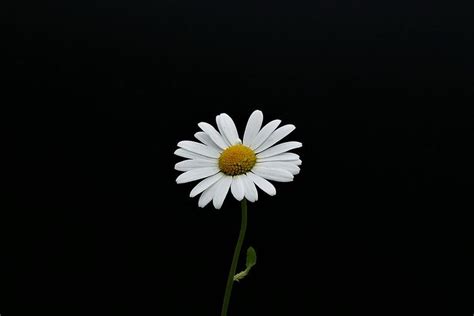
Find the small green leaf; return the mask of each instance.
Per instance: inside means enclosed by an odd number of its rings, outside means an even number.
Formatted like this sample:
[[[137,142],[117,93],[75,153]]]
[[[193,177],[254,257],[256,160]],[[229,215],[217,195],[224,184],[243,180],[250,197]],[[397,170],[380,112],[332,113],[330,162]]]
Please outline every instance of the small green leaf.
[[[253,247],[249,247],[247,251],[246,264],[246,268],[245,270],[238,273],[233,277],[234,281],[239,281],[249,274],[248,273],[251,269],[256,263],[257,258],[255,249]]]
[[[254,248],[250,246],[247,251],[246,265],[247,269],[249,269],[255,265],[257,260],[256,252]]]

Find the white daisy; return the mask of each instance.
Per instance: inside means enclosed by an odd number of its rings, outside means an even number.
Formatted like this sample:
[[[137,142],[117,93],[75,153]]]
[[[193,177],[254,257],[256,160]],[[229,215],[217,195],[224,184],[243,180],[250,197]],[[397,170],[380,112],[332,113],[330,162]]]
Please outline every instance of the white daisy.
[[[187,159],[176,164],[174,169],[184,172],[175,180],[179,184],[203,179],[191,190],[190,197],[194,197],[201,193],[198,205],[203,208],[212,200],[215,208],[220,209],[230,189],[234,197],[239,201],[244,198],[253,203],[259,198],[256,186],[271,196],[276,195],[276,189],[268,180],[280,182],[290,182],[300,170],[298,166],[302,163],[297,154],[287,152],[303,145],[299,142],[291,141],[275,145],[294,130],[295,126],[290,124],[279,127],[281,120],[273,120],[261,128],[263,120],[263,113],[257,109],[251,115],[246,126],[242,141],[239,137],[235,124],[229,115],[222,113],[216,117],[218,130],[208,123],[202,122],[197,125],[202,129],[194,135],[199,142],[191,141],[182,141],[177,144],[179,148],[175,151],[176,155]]]

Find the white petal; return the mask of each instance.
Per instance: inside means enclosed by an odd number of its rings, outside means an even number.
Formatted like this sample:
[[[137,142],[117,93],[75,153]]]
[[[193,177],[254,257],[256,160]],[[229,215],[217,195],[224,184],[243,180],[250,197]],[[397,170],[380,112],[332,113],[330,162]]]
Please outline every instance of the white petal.
[[[289,141],[291,142],[287,142],[279,144],[268,149],[262,152],[257,154],[257,158],[265,158],[277,155],[288,151],[297,148],[302,147],[302,143],[294,141]]]
[[[216,117],[216,121],[218,129],[219,132],[227,146],[228,147],[232,145],[225,135],[224,132],[224,127],[221,119],[221,115],[217,115]]]
[[[228,176],[224,176],[219,182],[213,199],[213,204],[216,209],[220,209],[226,197],[232,182],[232,177]]]
[[[254,149],[259,147],[275,130],[279,125],[281,122],[281,120],[273,120],[264,126],[257,135],[253,141],[250,146],[250,148]]]
[[[247,175],[249,179],[253,181],[260,189],[271,196],[273,196],[276,194],[276,190],[272,183],[271,183],[265,179],[251,172],[249,172],[245,175]]]
[[[231,117],[225,113],[223,113],[216,117],[216,121],[218,122],[219,129],[221,130],[221,134],[223,134],[230,144],[230,145],[234,145],[237,143],[241,143],[237,130],[237,129]]]
[[[273,156],[271,157],[265,158],[261,160],[259,160],[257,161],[261,163],[272,162],[278,162],[291,163],[297,166],[299,166],[303,163],[302,162],[300,159],[294,160],[275,160],[261,161],[264,160],[269,159],[277,156]]]
[[[220,152],[223,150],[215,144],[212,140],[209,135],[208,135],[204,132],[201,131],[194,134],[195,138],[197,139],[204,144],[215,149]]]
[[[244,194],[246,199],[251,202],[254,202],[258,200],[258,193],[256,188],[254,182],[250,180],[251,179],[246,176],[248,175],[242,175],[242,181],[244,186],[245,192]]]
[[[220,154],[217,150],[213,148],[194,141],[182,141],[178,143],[178,147],[180,147],[189,151],[205,156],[213,158],[217,158],[221,155]]]
[[[294,163],[288,162],[264,162],[262,163],[258,163],[254,166],[257,167],[270,168],[283,169],[289,171],[292,175],[296,175],[300,172],[300,168]]]
[[[220,172],[210,177],[204,179],[195,186],[190,193],[191,198],[196,196],[200,193],[207,189],[212,185],[222,178],[224,174]]]
[[[186,160],[179,162],[175,165],[175,170],[182,171],[186,171],[198,168],[209,167],[217,167],[218,165],[218,161],[216,158],[214,161],[195,159],[189,159],[191,160]]]
[[[198,202],[198,206],[202,208],[206,206],[213,198],[218,187],[219,183],[219,181],[218,181],[205,190],[201,195]]]
[[[221,134],[211,125],[207,123],[203,122],[202,122],[197,125],[208,135],[209,135],[212,140],[216,145],[222,149],[224,149],[228,147],[228,145],[224,140]]]
[[[295,129],[295,125],[288,124],[277,129],[257,148],[255,150],[256,154],[257,153],[261,152],[277,143],[278,142],[289,134]]]
[[[203,168],[193,169],[185,172],[179,176],[176,180],[177,184],[185,183],[197,180],[214,175],[220,171],[218,167],[205,167]]]
[[[176,155],[185,158],[192,159],[196,159],[213,161],[216,159],[214,158],[207,157],[181,148],[179,148],[173,153]]]
[[[299,160],[299,155],[298,155],[294,153],[285,153],[277,155],[271,157],[263,158],[257,158],[257,162],[276,161],[288,161]]]
[[[291,182],[294,178],[292,174],[288,171],[284,169],[274,168],[266,168],[259,166],[255,166],[252,170],[252,172],[259,176],[260,176],[268,180],[271,180],[279,182]]]
[[[243,144],[247,146],[251,146],[250,145],[254,140],[260,130],[263,120],[263,113],[259,110],[255,110],[250,116],[245,129],[243,140]]]
[[[245,193],[243,181],[241,175],[237,176],[234,176],[233,179],[231,187],[231,191],[234,197],[239,201],[241,201],[244,197],[244,193]]]

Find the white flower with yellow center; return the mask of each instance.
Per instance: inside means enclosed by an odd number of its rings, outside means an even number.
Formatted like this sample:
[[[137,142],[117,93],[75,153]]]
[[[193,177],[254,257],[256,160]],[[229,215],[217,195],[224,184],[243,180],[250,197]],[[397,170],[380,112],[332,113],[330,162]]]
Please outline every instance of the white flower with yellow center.
[[[276,194],[276,189],[268,180],[280,182],[290,182],[300,170],[301,161],[298,155],[287,151],[303,146],[300,142],[290,141],[275,145],[294,130],[295,126],[290,124],[279,127],[281,120],[272,120],[262,128],[263,116],[262,111],[256,110],[251,115],[246,126],[242,141],[239,137],[236,127],[230,116],[224,113],[217,116],[216,119],[218,130],[208,123],[202,122],[197,125],[203,130],[194,135],[199,142],[191,141],[182,141],[177,144],[179,148],[175,151],[176,155],[187,159],[176,164],[174,169],[184,172],[175,180],[179,184],[203,179],[191,191],[190,196],[194,197],[201,193],[198,205],[203,208],[212,200],[215,208],[220,209],[230,189],[234,197],[240,202],[244,198],[251,202],[255,202],[259,198],[256,186],[271,196]]]

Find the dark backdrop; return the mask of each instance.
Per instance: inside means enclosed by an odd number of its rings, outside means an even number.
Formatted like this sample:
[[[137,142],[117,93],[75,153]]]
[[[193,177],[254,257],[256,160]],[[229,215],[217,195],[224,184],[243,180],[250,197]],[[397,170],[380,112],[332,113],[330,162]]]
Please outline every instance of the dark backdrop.
[[[172,155],[178,141],[191,138],[200,121],[212,122],[221,111],[233,116],[241,133],[252,110],[261,108],[267,121],[278,118],[298,126],[290,139],[302,141],[302,171],[292,183],[277,184],[277,195],[271,198],[260,192],[259,202],[249,205],[249,229],[246,244],[256,247],[259,262],[248,278],[235,286],[229,315],[472,315],[472,273],[472,160],[473,120],[470,114],[453,110],[460,104],[472,105],[473,85],[472,8],[421,1],[409,3],[388,1],[374,3],[325,1],[300,3],[278,2],[114,1],[16,2],[4,16],[3,100],[22,113],[21,119],[7,126],[6,143],[14,146],[10,153],[12,176],[4,191],[15,200],[12,220],[6,220],[3,241],[1,315],[218,315],[240,219],[239,204],[229,197],[220,211],[197,208],[197,199],[187,198],[192,185],[175,185],[174,164],[181,159]],[[438,102],[444,106],[439,111],[433,110]]]

